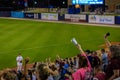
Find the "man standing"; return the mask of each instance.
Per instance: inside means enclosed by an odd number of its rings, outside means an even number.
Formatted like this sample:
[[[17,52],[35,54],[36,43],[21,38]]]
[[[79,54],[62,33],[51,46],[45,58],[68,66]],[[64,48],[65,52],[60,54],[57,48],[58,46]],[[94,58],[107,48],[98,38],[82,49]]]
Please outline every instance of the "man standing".
[[[20,52],[16,58],[17,64],[17,71],[21,71],[22,70],[22,66],[23,58],[21,55],[21,54]]]
[[[106,68],[108,64],[108,56],[106,52],[105,53],[105,49],[101,49],[102,57],[102,68],[105,73],[106,69]]]

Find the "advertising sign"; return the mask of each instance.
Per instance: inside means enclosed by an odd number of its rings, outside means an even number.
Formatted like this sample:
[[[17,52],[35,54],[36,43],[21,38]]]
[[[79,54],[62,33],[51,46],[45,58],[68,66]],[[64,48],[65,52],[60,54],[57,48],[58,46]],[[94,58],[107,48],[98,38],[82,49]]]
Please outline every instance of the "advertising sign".
[[[108,24],[115,24],[115,17],[113,16],[99,16],[99,22],[98,20],[99,23]]]
[[[34,18],[37,19],[39,18],[39,15],[36,13],[34,13]]]
[[[24,13],[22,12],[17,12],[11,11],[11,17],[18,18],[24,18]]]
[[[48,20],[58,20],[58,14],[52,13],[41,13],[41,19]]]
[[[113,16],[101,15],[89,15],[89,17],[88,22],[91,23],[96,23],[109,24],[115,24],[115,17]]]
[[[89,15],[89,17],[88,22],[91,23],[98,23],[99,20],[98,17],[99,19],[98,15]]]
[[[86,15],[77,15],[69,14],[65,14],[65,20],[71,21],[74,22],[86,22]]]
[[[34,13],[25,13],[25,18],[34,18]]]

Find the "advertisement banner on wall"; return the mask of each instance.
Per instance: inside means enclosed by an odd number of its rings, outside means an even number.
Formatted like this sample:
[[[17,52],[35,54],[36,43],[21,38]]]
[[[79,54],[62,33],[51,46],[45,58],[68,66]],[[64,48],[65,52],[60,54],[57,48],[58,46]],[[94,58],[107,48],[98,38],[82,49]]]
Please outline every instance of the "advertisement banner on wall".
[[[40,16],[36,13],[34,13],[34,19],[38,19],[39,17]]]
[[[58,20],[58,14],[52,13],[41,13],[41,19],[46,20]]]
[[[98,23],[99,21],[98,17],[99,19],[98,15],[89,15],[89,17],[88,22],[91,23]]]
[[[48,20],[48,13],[41,13],[41,19]]]
[[[11,11],[11,17],[18,18],[24,18],[24,13],[22,12]]]
[[[26,13],[24,14],[25,18],[34,18],[34,13]]]
[[[99,23],[108,24],[115,24],[115,17],[113,16],[99,16]]]
[[[65,14],[65,19],[70,19],[70,14]]]
[[[73,22],[86,22],[86,15],[77,15],[69,14],[65,14],[65,20]]]
[[[48,20],[58,20],[58,14],[49,14],[48,17],[49,15]]]
[[[115,24],[115,17],[113,16],[109,16],[105,15],[107,16],[103,15],[89,15],[89,17],[88,22],[91,23],[96,23],[109,24]]]

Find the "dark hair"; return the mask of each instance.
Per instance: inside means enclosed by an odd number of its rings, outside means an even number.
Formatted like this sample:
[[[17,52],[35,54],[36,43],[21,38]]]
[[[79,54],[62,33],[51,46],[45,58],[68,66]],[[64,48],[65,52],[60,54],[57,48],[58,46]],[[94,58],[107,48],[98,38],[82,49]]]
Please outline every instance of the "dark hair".
[[[102,52],[105,52],[105,49],[101,49]]]
[[[48,76],[50,75],[48,71],[46,70],[48,69],[43,68],[47,65],[43,64],[39,64],[37,69],[39,76],[40,79],[43,80],[47,80]]]
[[[88,54],[92,52],[91,51],[87,49],[87,50],[84,51]]]
[[[92,52],[95,54],[97,54],[97,52],[95,51]]]
[[[105,35],[105,38],[111,35],[110,34],[108,31]]]
[[[79,59],[79,66],[80,68],[85,67],[87,67],[88,66],[86,57],[82,56],[80,56]]]
[[[57,71],[57,67],[54,65],[50,65],[52,66],[49,66],[51,70],[55,71],[56,69]]]
[[[111,47],[110,45],[110,50],[113,58],[120,58],[120,46],[118,45],[112,45]]]

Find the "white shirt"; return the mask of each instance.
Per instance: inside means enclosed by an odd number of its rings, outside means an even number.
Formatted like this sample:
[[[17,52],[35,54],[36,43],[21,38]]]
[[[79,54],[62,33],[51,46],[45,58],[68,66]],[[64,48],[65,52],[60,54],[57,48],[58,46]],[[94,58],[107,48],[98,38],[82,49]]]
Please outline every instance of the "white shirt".
[[[23,57],[21,56],[17,56],[16,60],[17,62],[17,64],[21,64],[22,63]]]

